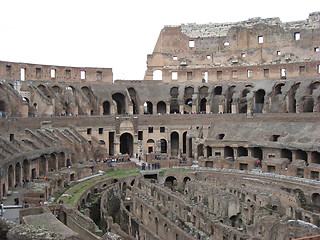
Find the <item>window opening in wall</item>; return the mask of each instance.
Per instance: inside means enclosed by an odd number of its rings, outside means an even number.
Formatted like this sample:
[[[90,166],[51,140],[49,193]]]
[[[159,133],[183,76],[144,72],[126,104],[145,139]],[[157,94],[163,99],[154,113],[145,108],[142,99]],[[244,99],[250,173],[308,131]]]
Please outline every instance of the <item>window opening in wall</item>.
[[[211,59],[211,55],[206,55],[206,57],[207,59]]]
[[[280,70],[280,75],[281,79],[286,79],[286,70],[287,69],[283,68],[281,69]]]
[[[50,76],[51,78],[55,78],[56,76],[56,69],[52,69],[54,68],[50,69]]]
[[[71,78],[71,70],[66,69],[68,70],[65,71],[66,75],[66,78]]]
[[[295,32],[294,35],[294,39],[298,41],[299,40],[301,39],[301,35],[300,32]]]
[[[153,133],[153,127],[148,127],[148,133]]]
[[[277,55],[280,56],[281,55],[281,51],[277,51]]]
[[[102,71],[97,71],[96,74],[97,76],[97,80],[102,80]]]
[[[36,76],[37,78],[41,77],[41,68],[36,68]]]
[[[269,69],[264,69],[264,77],[269,77]]]
[[[253,70],[247,70],[247,77],[249,78],[253,77]]]
[[[299,66],[299,74],[304,74],[305,72],[305,66]]]
[[[98,131],[99,134],[103,134],[103,130],[105,130],[103,128],[99,128]]]
[[[20,80],[23,81],[25,80],[26,76],[26,69],[24,68],[20,68]]]
[[[178,72],[172,72],[172,80],[177,80],[178,78]]]
[[[10,65],[6,65],[6,72],[9,77],[11,74],[11,66]]]
[[[92,132],[92,128],[87,128],[87,133],[89,136]]]
[[[143,131],[138,131],[138,140],[143,140]]]
[[[189,40],[189,47],[191,48],[195,47],[195,41],[193,40]]]
[[[237,70],[232,70],[232,78],[237,78]]]
[[[14,134],[10,134],[10,141],[13,141],[14,139]]]
[[[192,80],[192,72],[187,72],[187,80]]]
[[[208,81],[208,72],[202,72],[202,81],[203,83],[207,83]]]
[[[172,60],[173,59],[174,60],[178,60],[178,57],[177,56],[173,56]]]
[[[258,36],[258,43],[261,44],[265,41],[264,40],[263,36]]]
[[[224,45],[225,46],[229,46],[230,44],[228,41],[224,42],[223,46]]]
[[[162,80],[162,70],[157,69],[157,71],[156,69],[153,73],[153,80]]]
[[[318,69],[318,73],[320,73],[320,63],[317,67]]]
[[[222,79],[222,71],[217,71],[217,79]]]
[[[314,50],[314,52],[320,52],[320,51],[319,47],[315,47]]]
[[[217,139],[222,140],[225,136],[225,134],[219,134],[217,137]]]
[[[82,70],[80,72],[80,78],[81,80],[85,80],[86,78],[86,71]]]
[[[215,156],[221,156],[221,152],[215,152]]]
[[[165,132],[165,127],[160,127],[160,132],[163,133]]]
[[[279,135],[273,135],[270,137],[270,141],[277,142],[279,137],[281,136]]]

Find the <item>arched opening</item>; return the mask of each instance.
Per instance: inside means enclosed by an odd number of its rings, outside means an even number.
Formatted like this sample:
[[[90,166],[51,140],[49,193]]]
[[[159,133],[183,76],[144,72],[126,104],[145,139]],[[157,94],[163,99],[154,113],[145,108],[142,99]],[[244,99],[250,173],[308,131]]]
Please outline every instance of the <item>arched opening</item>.
[[[155,141],[152,139],[148,139],[147,142],[147,152],[150,153],[154,152],[155,150]]]
[[[153,114],[153,104],[151,102],[147,101],[148,102],[145,102],[143,106],[144,106],[144,114]]]
[[[287,149],[281,149],[281,154],[280,152],[281,158],[286,158],[290,160],[291,163],[292,159],[292,151],[291,151]]]
[[[7,111],[6,107],[6,103],[4,101],[0,101],[0,118],[5,116],[5,115]]]
[[[51,155],[50,153],[50,156],[48,160],[48,170],[51,171],[57,170],[57,166],[56,164],[57,158],[56,154],[52,153]]]
[[[273,95],[275,96],[281,94],[282,94],[282,87],[286,84],[282,83],[277,84],[274,88],[274,92]]]
[[[312,151],[314,152],[311,152],[311,163],[315,163],[320,164],[320,153],[316,151]]]
[[[301,112],[313,112],[314,105],[314,101],[312,97],[313,96],[306,96],[301,99],[301,106],[300,104],[301,108]]]
[[[110,102],[108,101],[104,101],[103,104],[103,115],[110,115]]]
[[[66,166],[66,160],[65,155],[62,151],[59,155],[58,153],[58,169],[62,169],[61,168]]]
[[[187,113],[191,113],[192,111],[193,100],[194,88],[192,87],[187,87],[185,88],[184,97],[184,101],[185,105],[184,106],[184,112]]]
[[[208,158],[212,156],[212,147],[208,146],[206,146],[207,154],[206,158],[207,157]]]
[[[39,174],[40,176],[44,176],[46,174],[47,166],[47,161],[45,156],[43,155],[41,155],[39,161],[40,161],[39,164]]]
[[[189,181],[191,181],[190,177],[184,177],[183,182],[184,184]]]
[[[81,87],[82,92],[88,97],[89,100],[90,98],[90,89],[86,86],[82,86],[84,87]]]
[[[317,207],[319,210],[320,206],[320,194],[318,193],[313,193],[311,196],[311,198],[313,205]]]
[[[178,156],[179,150],[179,134],[176,132],[172,132],[170,136],[171,144],[171,155],[174,156]]]
[[[30,177],[30,164],[28,160],[26,159],[24,160],[22,166],[23,164],[23,178],[25,179],[29,179]]]
[[[170,96],[173,98],[178,98],[179,92],[179,91],[178,87],[172,87],[170,90]]]
[[[166,112],[166,103],[162,101],[161,101],[157,103],[157,114],[165,114]]]
[[[186,113],[191,113],[192,112],[192,108],[193,100],[190,98],[189,98],[185,100],[185,104],[184,111]]]
[[[188,143],[189,142],[188,155],[189,157],[193,157],[193,153],[192,149],[193,147],[193,143],[192,138],[189,138],[189,139]]]
[[[165,179],[164,186],[170,188],[172,191],[173,189],[173,188],[176,184],[177,183],[177,179],[173,176],[169,176]]]
[[[123,133],[120,138],[120,152],[123,154],[129,154],[129,155],[133,154],[133,136],[129,133]]]
[[[182,150],[183,154],[186,154],[187,142],[187,132],[184,132],[183,135],[183,149]]]
[[[201,99],[200,104],[200,113],[206,113],[206,105],[207,101],[206,98],[202,98],[204,99]]]
[[[52,90],[57,94],[61,93],[61,88],[58,86],[56,85],[52,87]]]
[[[227,101],[226,106],[226,111],[227,113],[231,113],[232,112],[233,96],[233,95],[235,91],[235,86],[230,86],[227,91],[226,96],[227,99],[225,100]]]
[[[234,152],[233,148],[229,147],[230,146],[225,146],[224,149],[224,156],[225,158],[230,157],[234,157]]]
[[[220,95],[222,95],[222,86],[216,86],[214,89],[214,94],[215,96]]]
[[[179,109],[179,104],[177,99],[171,99],[170,102],[170,114],[178,114],[180,112]]]
[[[289,112],[294,113],[296,112],[296,100],[295,98],[296,92],[300,85],[300,83],[295,83],[297,84],[294,84],[291,88],[288,93],[288,108]]]
[[[155,70],[153,73],[153,80],[162,80],[162,70]]]
[[[259,158],[257,159],[262,160],[263,156],[263,152],[261,148],[259,147],[254,147],[252,150],[252,156],[255,158]]]
[[[134,88],[128,88],[129,95],[132,103],[133,109],[133,114],[139,114],[139,110],[137,106],[137,96],[136,92]]]
[[[112,95],[112,99],[116,102],[116,114],[125,114],[126,112],[126,105],[125,96],[121,93],[116,93]]]
[[[203,144],[199,144],[197,147],[198,158],[199,157],[204,156],[204,150],[203,152],[204,146]]]
[[[70,159],[68,157],[67,162],[67,167],[71,167],[72,163]]]
[[[16,185],[20,185],[21,183],[21,166],[19,162],[17,164],[16,162],[15,169],[15,179]]]
[[[167,153],[167,141],[165,139],[161,139],[160,141],[161,145],[161,153]]]
[[[300,149],[299,149],[297,150],[296,151],[296,159],[305,160],[306,162],[308,157],[306,152]]]
[[[241,146],[237,148],[237,153],[238,157],[247,156],[248,156],[248,152],[247,148],[241,147]]]
[[[13,189],[14,185],[14,172],[13,167],[11,164],[8,169],[8,187],[9,189]]]
[[[255,106],[254,113],[262,113],[263,107],[264,107],[264,103],[265,91],[263,89],[259,89],[255,94]]]

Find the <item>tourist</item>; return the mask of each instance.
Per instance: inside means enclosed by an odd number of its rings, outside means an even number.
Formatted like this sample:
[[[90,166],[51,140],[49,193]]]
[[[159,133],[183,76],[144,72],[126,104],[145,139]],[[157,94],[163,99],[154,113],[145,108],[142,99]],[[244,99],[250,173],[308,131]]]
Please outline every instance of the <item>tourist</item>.
[[[0,204],[0,211],[2,217],[3,215],[4,209],[4,205],[2,201]]]

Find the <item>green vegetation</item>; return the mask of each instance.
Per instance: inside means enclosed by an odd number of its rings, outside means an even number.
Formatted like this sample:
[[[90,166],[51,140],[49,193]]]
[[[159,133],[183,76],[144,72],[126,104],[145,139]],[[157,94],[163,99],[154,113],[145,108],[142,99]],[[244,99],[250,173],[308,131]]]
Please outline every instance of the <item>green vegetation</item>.
[[[79,183],[68,189],[63,193],[64,196],[59,197],[57,201],[58,202],[63,201],[64,204],[70,204],[74,205],[79,197],[80,197],[82,193],[83,193],[90,188],[95,185],[102,181],[104,181],[110,178],[119,178],[137,174],[140,173],[139,170],[133,169],[118,169],[120,170],[116,170],[104,173],[102,176],[95,177]]]
[[[171,168],[167,168],[165,169],[161,169],[161,171],[159,173],[159,177],[165,177],[163,176],[167,173],[182,173],[191,172],[194,170],[184,169],[177,169]]]

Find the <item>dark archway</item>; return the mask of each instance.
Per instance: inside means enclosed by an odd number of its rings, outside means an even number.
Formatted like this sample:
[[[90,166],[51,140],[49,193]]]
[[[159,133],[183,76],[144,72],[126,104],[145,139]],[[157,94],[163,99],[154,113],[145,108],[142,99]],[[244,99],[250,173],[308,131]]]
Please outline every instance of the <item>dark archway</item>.
[[[254,113],[262,113],[263,107],[264,107],[264,103],[265,91],[263,89],[259,89],[255,94],[255,106]]]
[[[167,141],[164,139],[162,139],[160,140],[161,144],[161,153],[167,153]]]
[[[170,188],[172,190],[174,186],[175,184],[176,186],[177,179],[173,176],[169,176],[165,179],[164,186]]]
[[[7,106],[5,102],[4,101],[0,101],[0,118],[5,116],[5,114],[7,111]]]
[[[110,115],[110,102],[108,101],[104,101],[103,104],[103,115]]]
[[[148,102],[145,102],[143,106],[144,106],[144,114],[153,114],[153,104],[151,102],[147,101]]]
[[[187,132],[184,132],[183,135],[183,149],[182,150],[183,154],[186,154],[187,142]]]
[[[129,133],[123,133],[120,138],[120,153],[125,154],[133,154],[133,136]]]
[[[248,152],[247,148],[241,147],[242,146],[238,147],[237,152],[238,157],[247,156],[248,156]]]
[[[299,149],[297,150],[296,151],[296,159],[305,160],[306,162],[308,157],[306,152],[300,149]]]
[[[112,95],[112,99],[116,102],[116,114],[125,114],[126,112],[126,105],[125,96],[121,93],[116,93]]]
[[[179,150],[179,134],[176,132],[172,132],[170,136],[171,144],[171,155],[174,156],[178,156]]]
[[[281,158],[286,158],[290,160],[291,162],[292,160],[292,151],[291,151],[287,149],[281,149],[281,153],[279,154],[281,154]]]
[[[264,159],[263,158],[263,152],[261,148],[259,147],[254,147],[252,150],[252,155],[254,158],[258,158],[260,160]]]
[[[19,162],[17,164],[16,162],[15,169],[15,181],[18,186],[21,182],[21,166]]]
[[[201,99],[200,104],[200,113],[206,113],[206,105],[207,101],[206,98],[202,98],[204,99]]]
[[[232,148],[228,146],[224,147],[224,156],[225,158],[230,157],[234,157],[234,152],[233,148]]]
[[[165,114],[166,112],[166,103],[162,101],[161,101],[157,103],[157,113],[160,114]]]
[[[320,153],[316,151],[312,151],[314,152],[311,152],[311,163],[315,163],[320,164]]]
[[[13,167],[11,164],[8,169],[8,187],[9,189],[13,189],[14,185],[14,172]]]

